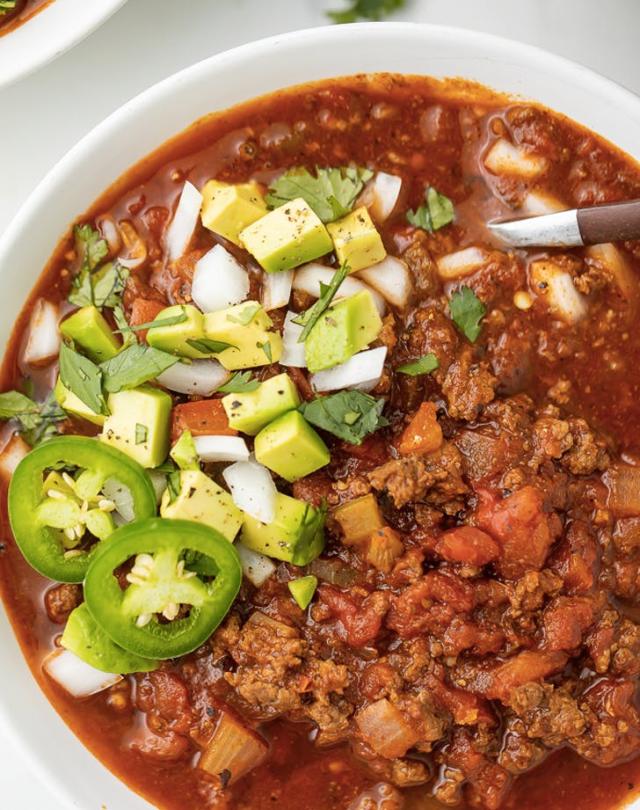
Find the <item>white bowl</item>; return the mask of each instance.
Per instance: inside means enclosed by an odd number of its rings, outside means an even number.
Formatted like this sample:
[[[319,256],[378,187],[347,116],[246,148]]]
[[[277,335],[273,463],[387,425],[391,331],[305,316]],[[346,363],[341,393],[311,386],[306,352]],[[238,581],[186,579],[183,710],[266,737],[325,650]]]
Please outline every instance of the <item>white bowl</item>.
[[[0,37],[0,87],[6,86],[43,66],[77,44],[109,18],[127,0],[56,0],[17,28]]]
[[[630,92],[580,66],[532,47],[472,31],[408,24],[364,24],[313,29],[275,37],[246,45],[210,58],[158,84],[122,107],[96,128],[60,161],[29,198],[0,243],[0,265],[3,285],[0,300],[0,342],[6,341],[12,324],[30,290],[65,229],[114,179],[140,158],[202,115],[295,83],[361,72],[390,71],[438,76],[464,76],[506,92],[542,102],[593,129],[635,157],[640,157],[640,100]],[[150,806],[132,793],[89,754],[57,716],[30,675],[4,613],[0,617],[0,648],[2,652],[2,689],[0,693],[0,719],[54,792],[72,807],[93,810],[105,806],[119,810],[141,810]]]

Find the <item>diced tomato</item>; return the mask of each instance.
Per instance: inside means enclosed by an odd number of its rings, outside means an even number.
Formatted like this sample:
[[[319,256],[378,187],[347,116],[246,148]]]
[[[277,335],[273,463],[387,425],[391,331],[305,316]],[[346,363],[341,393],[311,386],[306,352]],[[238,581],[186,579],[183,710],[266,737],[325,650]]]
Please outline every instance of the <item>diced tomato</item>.
[[[463,526],[447,532],[441,537],[436,546],[436,552],[446,560],[450,562],[462,563],[474,566],[480,566],[485,565],[499,557],[500,548],[494,539],[484,531],[468,526]]]
[[[545,609],[543,614],[544,648],[552,650],[565,650],[569,651],[577,648],[581,645],[583,635],[593,622],[595,609],[591,599],[584,597],[562,597],[554,598]]]
[[[476,514],[476,524],[498,541],[501,547],[501,552],[496,564],[501,575],[514,580],[530,570],[540,570],[544,564],[550,548],[561,528],[556,514],[544,512],[544,495],[533,486],[526,486],[501,501],[489,490],[478,490],[480,504]]]
[[[431,402],[423,402],[402,434],[398,448],[402,456],[414,453],[425,454],[435,451],[442,445],[443,437],[442,430],[437,420],[437,409],[435,404]]]
[[[328,609],[331,616],[337,618],[343,630],[346,642],[353,647],[362,647],[374,641],[381,629],[382,621],[388,607],[388,595],[381,591],[375,591],[363,600],[328,584],[322,584],[318,590],[319,599]]]
[[[159,301],[151,299],[137,298],[133,301],[129,319],[129,325],[135,327],[153,321],[161,310],[162,311],[167,305]],[[138,331],[138,337],[142,340],[146,340],[147,329]]]
[[[189,402],[175,406],[172,413],[172,427],[171,434],[173,443],[179,438],[183,431],[189,430],[193,436],[206,435],[224,435],[233,436],[237,435],[237,431],[229,427],[227,416],[220,399],[204,399],[199,401]]]
[[[514,689],[527,683],[542,680],[548,676],[563,669],[569,657],[563,652],[551,651],[525,650],[513,656],[490,671],[483,671],[474,686],[474,690],[490,699],[496,699],[508,704]]]

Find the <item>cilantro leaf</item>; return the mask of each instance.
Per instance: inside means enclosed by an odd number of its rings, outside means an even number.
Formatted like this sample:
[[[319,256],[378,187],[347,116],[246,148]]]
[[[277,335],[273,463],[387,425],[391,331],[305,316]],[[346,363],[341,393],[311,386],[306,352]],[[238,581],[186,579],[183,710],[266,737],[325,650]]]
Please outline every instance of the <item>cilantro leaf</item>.
[[[156,377],[178,362],[179,358],[163,351],[137,342],[122,350],[112,358],[102,363],[100,367],[103,377],[105,390],[112,393],[125,389],[134,388]]]
[[[108,246],[106,241],[101,237],[99,232],[88,224],[74,226],[74,236],[76,247],[81,263],[81,268],[84,270],[93,271],[108,254]]]
[[[398,367],[397,371],[410,376],[417,376],[431,373],[439,367],[439,362],[434,353],[428,353],[415,361],[407,363]]]
[[[24,437],[29,444],[34,447],[52,437],[59,432],[55,424],[66,419],[67,415],[56,400],[54,392],[52,390],[47,398],[40,406],[40,412],[38,424],[32,429],[28,430],[24,433]]]
[[[309,335],[310,331],[328,307],[336,294],[338,289],[348,274],[349,270],[348,265],[345,264],[336,271],[329,285],[320,284],[320,296],[313,306],[297,317],[292,320],[298,325],[302,325],[303,329],[298,338],[298,343],[303,343]]]
[[[100,308],[104,307],[113,308],[121,303],[121,297],[126,285],[126,282],[129,275],[129,270],[115,262],[106,265],[96,272],[92,278],[93,298],[93,302],[96,307]]]
[[[315,177],[306,168],[298,167],[286,172],[273,182],[266,197],[269,207],[276,208],[294,199],[302,197],[324,223],[331,222],[347,214],[352,208],[366,181],[372,177],[373,173],[367,169],[349,167],[337,168],[316,168]]]
[[[379,21],[395,11],[403,8],[406,4],[406,0],[351,0],[351,5],[348,9],[341,11],[331,11],[327,12],[328,16],[336,23],[342,24],[354,22],[360,19]]]
[[[469,287],[464,286],[458,291],[454,292],[449,301],[449,308],[452,319],[457,327],[467,338],[472,343],[476,341],[481,331],[481,321],[486,313],[486,308],[482,302]]]
[[[115,331],[125,335],[128,333],[133,333],[154,327],[163,327],[170,326],[182,323],[188,320],[187,314],[183,311],[181,314],[164,318],[158,319],[133,326],[129,325],[124,317],[124,311],[121,312],[122,322],[118,322],[119,329]]]
[[[34,428],[40,423],[40,406],[30,398],[20,392],[14,390],[0,394],[0,420],[17,419],[24,430],[29,430]]]
[[[60,377],[62,384],[78,397],[92,411],[97,414],[102,414],[107,412],[106,404],[102,392],[102,370],[90,360],[69,347],[63,344],[60,349],[59,359]]]
[[[350,391],[346,390],[335,394],[318,398],[300,406],[299,410],[307,421],[349,443],[359,445],[366,436],[389,423],[381,414],[385,404],[383,399],[378,399],[357,390]]]
[[[121,298],[130,272],[116,261],[99,267],[100,263],[108,254],[108,244],[89,224],[75,226],[74,233],[76,248],[80,261],[80,270],[73,280],[71,291],[68,297],[69,302],[79,307],[94,305],[100,308],[105,307],[113,308],[121,303]]]
[[[216,392],[228,393],[242,393],[254,391],[259,387],[260,382],[253,378],[250,371],[238,371],[223,385],[218,388]]]
[[[248,325],[262,307],[261,303],[253,302],[255,303],[249,304],[242,309],[235,315],[227,314],[226,320],[237,323],[241,325]]]
[[[122,335],[123,349],[137,342],[137,338],[134,329],[130,327],[126,319],[123,306],[120,303],[113,307],[113,316],[118,328],[118,332]]]
[[[235,346],[227,342],[204,338],[199,339],[186,339],[187,344],[196,350],[204,354],[217,354],[229,348],[238,348]]]
[[[420,228],[431,233],[453,222],[455,216],[455,212],[453,202],[447,197],[439,192],[433,187],[428,187],[425,193],[426,204],[421,206],[415,211],[410,209],[407,213],[407,221],[415,227]]]

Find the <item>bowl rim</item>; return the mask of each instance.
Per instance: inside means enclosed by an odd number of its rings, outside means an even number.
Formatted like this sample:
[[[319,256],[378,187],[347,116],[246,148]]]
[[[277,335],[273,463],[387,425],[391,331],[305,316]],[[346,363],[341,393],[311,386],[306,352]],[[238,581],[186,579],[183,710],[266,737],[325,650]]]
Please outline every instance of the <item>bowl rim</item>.
[[[629,109],[640,122],[640,97],[616,82],[577,62],[535,46],[497,35],[459,27],[407,22],[369,22],[337,26],[329,25],[302,29],[255,40],[218,53],[184,68],[144,90],[114,111],[89,131],[51,168],[26,199],[0,238],[0,268],[5,263],[14,246],[25,233],[39,205],[51,196],[51,192],[73,166],[92,153],[101,142],[120,129],[129,116],[143,108],[171,98],[184,82],[196,79],[217,65],[232,70],[234,64],[265,56],[289,45],[315,45],[323,40],[340,41],[362,36],[372,40],[384,38],[385,32],[420,38],[439,37],[455,46],[482,45],[500,56],[514,58],[521,64],[542,64],[555,70],[565,78],[570,79],[596,97],[606,96],[622,108]],[[5,700],[0,692],[0,734],[13,742],[31,768],[62,805],[77,810],[79,806],[53,766],[36,754],[23,729],[10,717]],[[127,0],[112,0],[113,12]],[[145,800],[138,795],[138,806],[144,806]]]
[[[71,5],[68,0],[56,0],[40,10],[16,29],[0,37],[0,90],[5,88],[40,69],[74,47],[93,32],[127,2],[127,0],[73,0]],[[52,22],[61,36],[50,36]],[[27,55],[16,60],[16,53]],[[64,20],[71,17],[71,24]]]

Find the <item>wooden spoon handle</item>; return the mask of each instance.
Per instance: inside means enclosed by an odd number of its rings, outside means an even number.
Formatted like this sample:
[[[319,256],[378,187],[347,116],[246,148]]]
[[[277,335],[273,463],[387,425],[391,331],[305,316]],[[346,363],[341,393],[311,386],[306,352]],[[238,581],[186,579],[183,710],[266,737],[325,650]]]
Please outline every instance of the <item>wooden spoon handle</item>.
[[[640,200],[634,200],[578,209],[577,214],[577,222],[582,240],[585,245],[590,245],[606,242],[632,240],[640,238]]]

